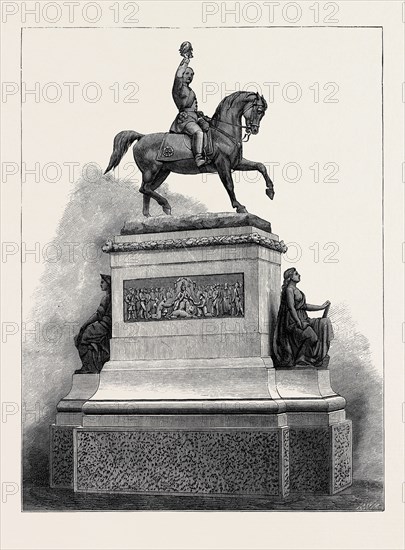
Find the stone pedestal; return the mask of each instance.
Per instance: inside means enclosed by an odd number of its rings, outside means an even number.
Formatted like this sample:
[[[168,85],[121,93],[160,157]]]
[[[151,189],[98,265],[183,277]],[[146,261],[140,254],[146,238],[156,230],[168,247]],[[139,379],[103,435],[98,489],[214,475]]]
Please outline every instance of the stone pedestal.
[[[82,407],[87,400],[96,392],[99,382],[99,374],[74,374],[72,378],[72,387],[68,395],[60,401],[57,407],[56,420],[55,424],[51,425],[50,440],[51,445],[50,454],[50,486],[56,488],[73,488],[74,466],[74,444],[76,436],[74,430],[82,425],[83,417]]]
[[[344,412],[345,401],[330,388],[329,371],[310,369],[275,370],[271,358],[271,342],[279,304],[281,255],[286,250],[267,222],[251,215],[206,214],[187,218],[162,217],[125,225],[121,235],[106,244],[105,250],[111,257],[113,324],[110,360],[96,379],[86,381],[86,375],[75,375],[72,391],[59,405],[56,425],[52,427],[52,486],[73,486],[78,492],[129,492],[155,494],[248,495],[286,496],[291,491],[335,493],[351,483],[351,429]]]
[[[334,494],[352,485],[352,429],[350,420],[346,420],[345,407],[345,399],[334,392],[330,384],[330,374],[328,369],[319,369],[297,367],[293,369],[276,369],[276,383],[277,389],[286,406],[287,423],[289,427],[290,473],[290,492]]]

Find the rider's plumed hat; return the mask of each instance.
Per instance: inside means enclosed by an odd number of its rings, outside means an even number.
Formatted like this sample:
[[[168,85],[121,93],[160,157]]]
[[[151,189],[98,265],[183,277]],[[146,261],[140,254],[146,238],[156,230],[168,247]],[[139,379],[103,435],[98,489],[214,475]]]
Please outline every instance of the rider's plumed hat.
[[[180,54],[184,57],[192,58],[193,56],[193,49],[191,43],[187,41],[186,41],[182,43],[179,50]]]

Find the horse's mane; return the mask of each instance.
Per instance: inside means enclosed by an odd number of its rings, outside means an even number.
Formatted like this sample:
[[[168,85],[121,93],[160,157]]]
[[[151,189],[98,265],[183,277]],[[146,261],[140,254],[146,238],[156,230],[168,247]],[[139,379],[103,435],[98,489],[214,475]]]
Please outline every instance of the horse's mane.
[[[256,92],[252,91],[237,91],[227,96],[223,99],[221,101],[218,105],[214,114],[212,118],[214,119],[220,115],[223,112],[227,113],[233,106],[237,98],[241,96],[247,97],[251,95],[256,95]]]

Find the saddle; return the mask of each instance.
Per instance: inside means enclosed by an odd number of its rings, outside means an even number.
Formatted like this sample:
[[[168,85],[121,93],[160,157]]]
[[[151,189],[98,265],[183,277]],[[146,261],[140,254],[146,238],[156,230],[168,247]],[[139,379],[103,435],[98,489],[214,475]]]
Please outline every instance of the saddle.
[[[164,162],[180,161],[181,160],[193,159],[194,157],[192,150],[191,139],[189,135],[169,132],[164,134],[156,159],[156,160]],[[210,128],[207,132],[203,132],[204,137],[203,146],[203,154],[208,162],[213,154],[213,144],[211,130]]]

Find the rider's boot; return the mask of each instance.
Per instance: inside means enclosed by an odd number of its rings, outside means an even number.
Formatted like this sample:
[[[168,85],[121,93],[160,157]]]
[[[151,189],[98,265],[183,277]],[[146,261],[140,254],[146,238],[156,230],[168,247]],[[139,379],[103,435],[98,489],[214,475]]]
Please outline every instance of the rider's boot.
[[[192,139],[192,147],[195,160],[197,167],[200,167],[206,164],[206,161],[203,156],[203,132],[201,131],[202,132],[197,132],[193,134]]]

